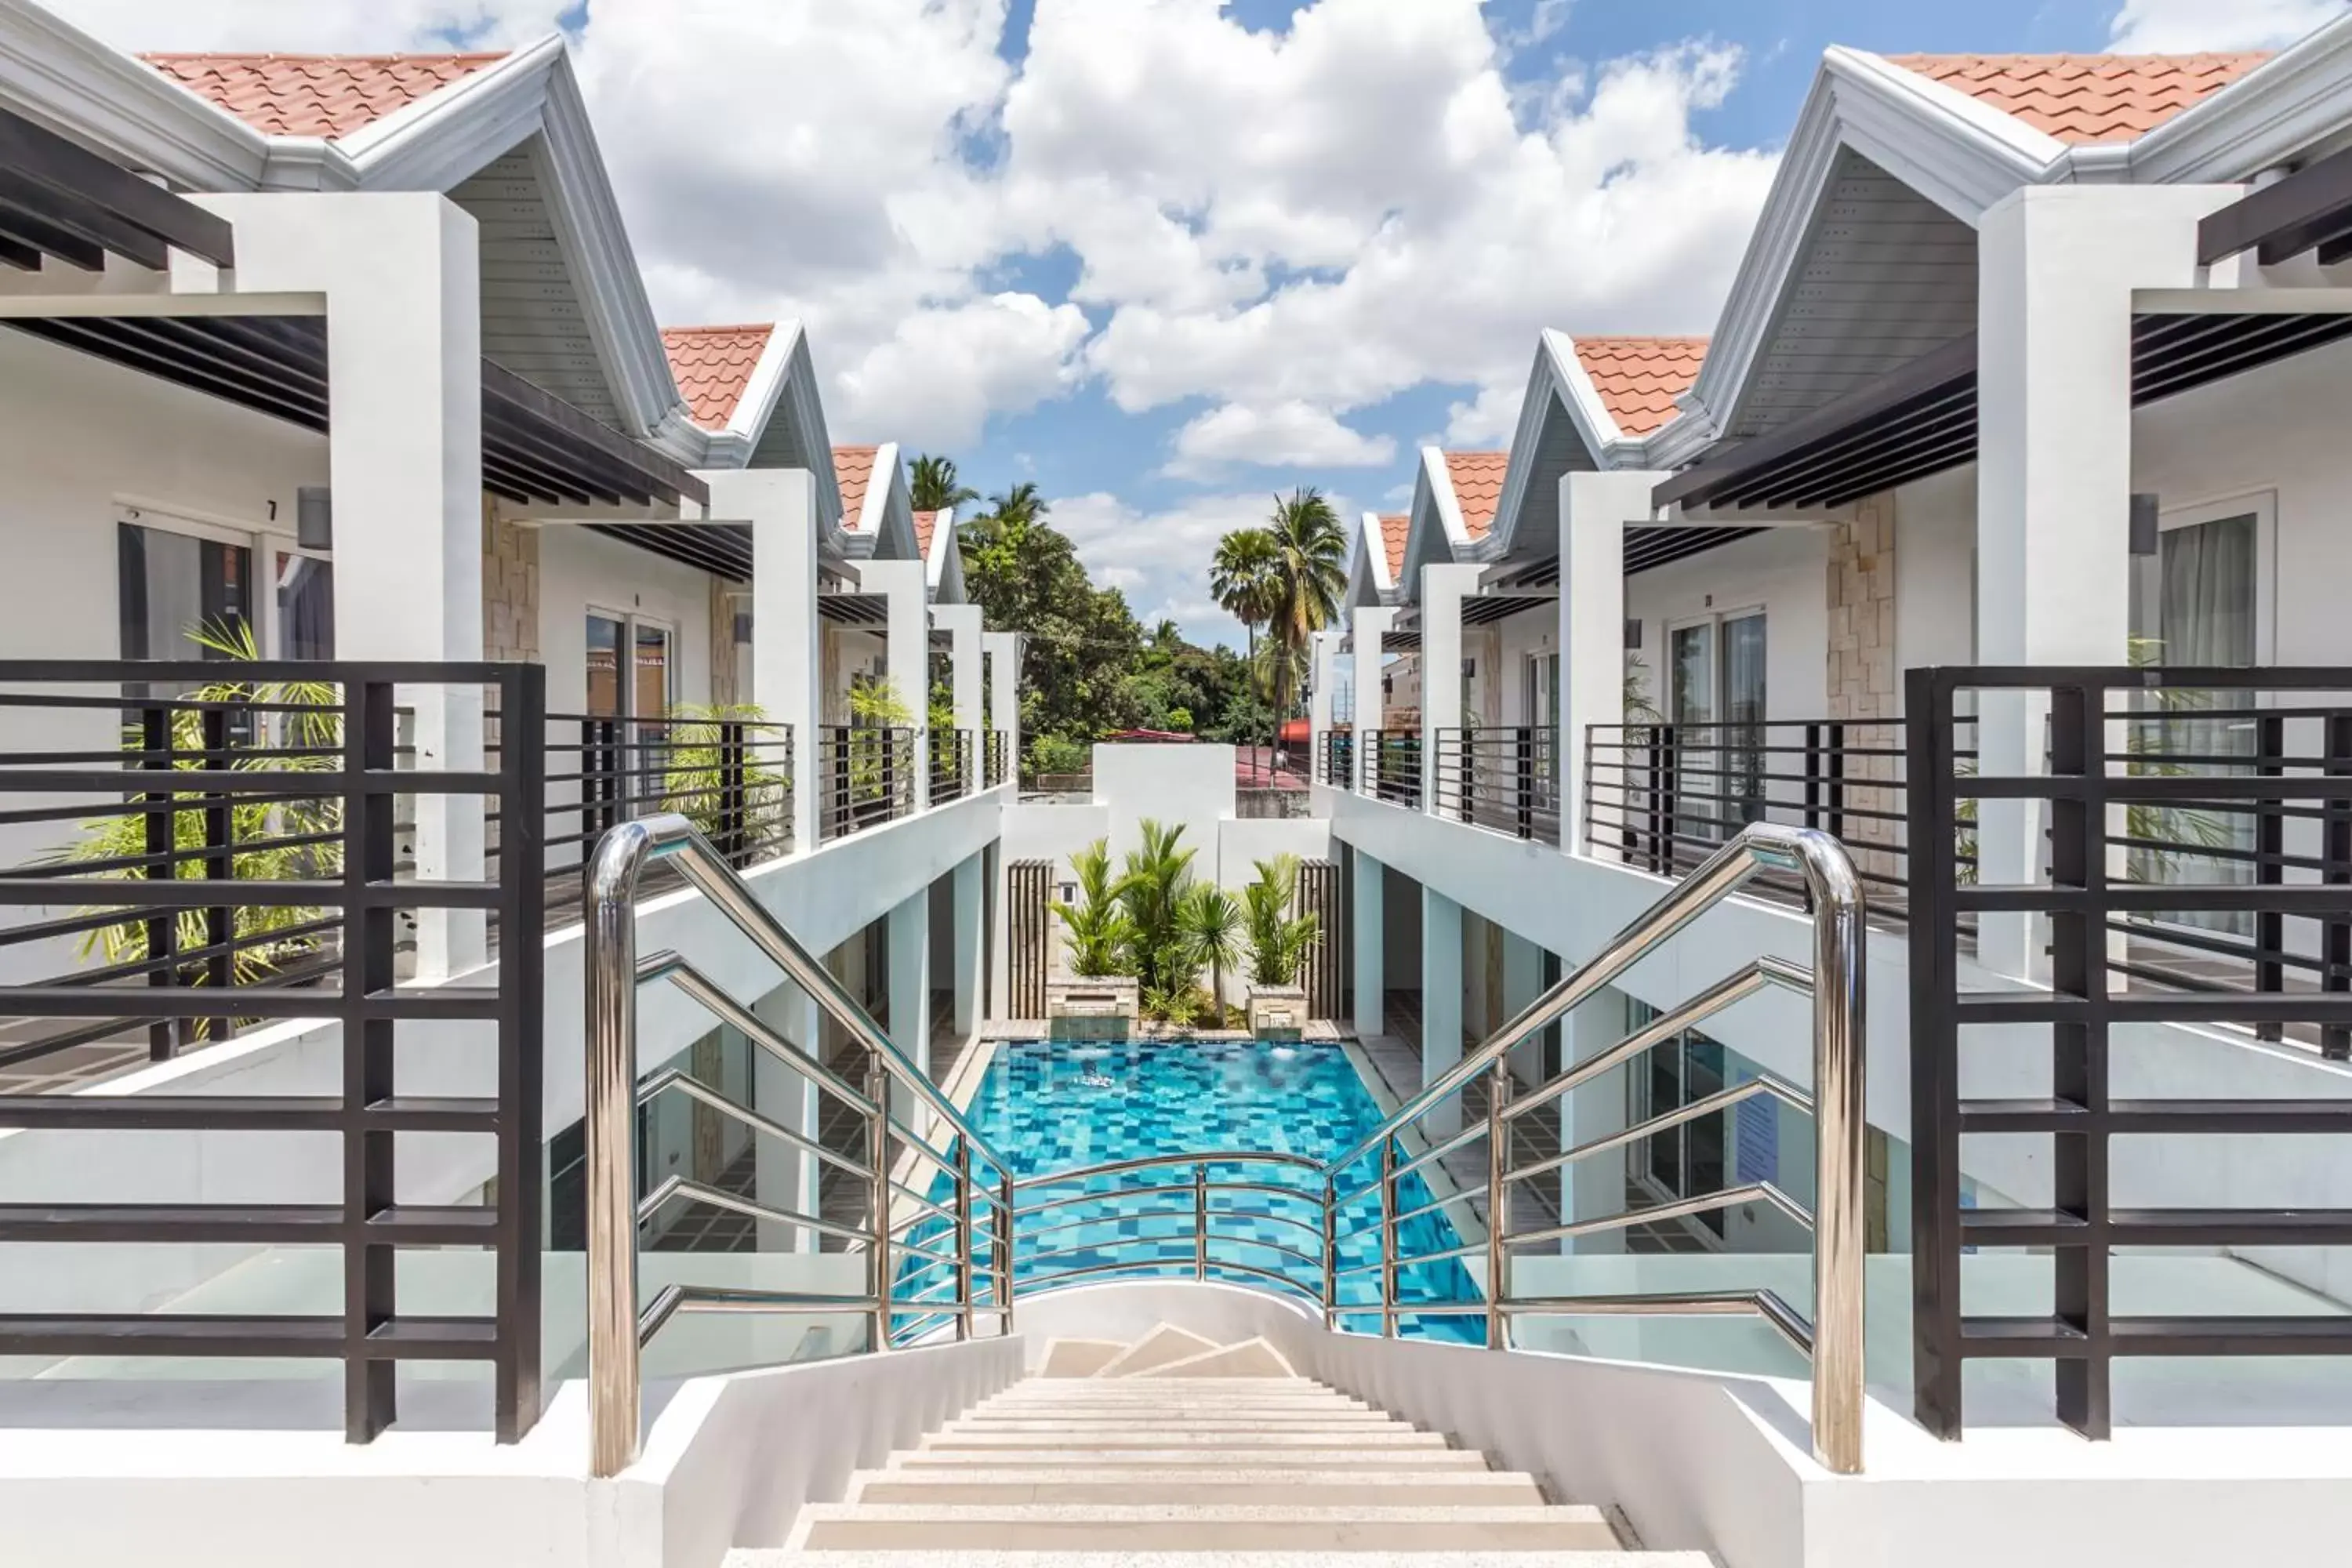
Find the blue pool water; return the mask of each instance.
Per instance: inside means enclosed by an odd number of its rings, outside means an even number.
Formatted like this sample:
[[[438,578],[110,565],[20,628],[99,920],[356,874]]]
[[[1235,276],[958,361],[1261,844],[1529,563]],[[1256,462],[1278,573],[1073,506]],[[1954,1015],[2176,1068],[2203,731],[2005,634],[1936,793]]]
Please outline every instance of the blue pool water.
[[[1097,1265],[1118,1265],[1121,1272],[1091,1278],[1189,1277],[1194,1272],[1192,1155],[1224,1150],[1284,1152],[1325,1162],[1376,1130],[1382,1115],[1341,1047],[1333,1043],[1144,1041],[1098,1045],[1032,1041],[1002,1045],[966,1111],[982,1136],[1003,1153],[1018,1181],[1084,1165],[1165,1154],[1167,1164],[1019,1189],[1020,1206],[1068,1199],[1017,1226],[1013,1277],[1024,1290]],[[1255,1184],[1263,1191],[1211,1191],[1210,1278],[1279,1289],[1267,1274],[1320,1301],[1320,1178],[1306,1167],[1226,1161],[1210,1163],[1211,1181]],[[1379,1287],[1377,1263],[1377,1190],[1344,1205],[1338,1221],[1341,1304],[1377,1308]],[[1398,1293],[1402,1303],[1477,1301],[1479,1293],[1461,1261],[1403,1264]],[[1442,1253],[1463,1244],[1444,1212],[1411,1218],[1401,1231],[1400,1258]],[[1483,1316],[1402,1317],[1399,1331],[1480,1342],[1486,1334]],[[917,1299],[942,1292],[942,1274],[913,1259],[899,1273],[901,1295]],[[1336,1183],[1342,1194],[1377,1181],[1377,1155],[1366,1155]],[[1400,1183],[1402,1213],[1423,1208],[1434,1196],[1416,1173]],[[909,1238],[940,1246],[944,1226],[924,1226]],[[1377,1316],[1342,1314],[1347,1327],[1377,1331]]]

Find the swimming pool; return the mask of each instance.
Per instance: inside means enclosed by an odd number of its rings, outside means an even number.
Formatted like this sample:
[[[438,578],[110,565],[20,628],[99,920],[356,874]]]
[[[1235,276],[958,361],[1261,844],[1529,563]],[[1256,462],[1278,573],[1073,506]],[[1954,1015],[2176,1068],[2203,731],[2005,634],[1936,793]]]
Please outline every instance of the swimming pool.
[[[1021,1206],[1070,1199],[1015,1227],[1014,1281],[1024,1291],[1095,1265],[1122,1265],[1122,1277],[1191,1277],[1194,1271],[1192,1154],[1221,1150],[1286,1153],[1321,1162],[1341,1153],[1379,1127],[1382,1113],[1340,1045],[1329,1042],[1139,1041],[1113,1044],[1028,1041],[1002,1044],[965,1111],[977,1131],[1003,1153],[1018,1181],[1084,1165],[1167,1155],[1168,1164],[1023,1187]],[[1320,1179],[1307,1168],[1212,1162],[1211,1182],[1247,1182],[1280,1191],[1211,1191],[1209,1278],[1266,1286],[1234,1264],[1275,1273],[1320,1301]],[[1376,1191],[1345,1205],[1339,1216],[1339,1298],[1343,1306],[1378,1307],[1378,1269],[1346,1270],[1378,1261]],[[1449,1259],[1399,1268],[1400,1302],[1469,1302],[1481,1297],[1462,1262]],[[1463,1244],[1444,1212],[1409,1218],[1399,1236],[1401,1258],[1444,1252]],[[1483,1342],[1484,1316],[1401,1317],[1399,1332]],[[1402,1212],[1424,1208],[1434,1196],[1416,1173],[1400,1182]],[[919,1260],[899,1272],[902,1297],[938,1295],[939,1272],[913,1283]],[[1342,1194],[1377,1180],[1377,1156],[1368,1155],[1337,1182]],[[1378,1331],[1377,1316],[1342,1313],[1345,1326]],[[912,1238],[941,1237],[944,1226],[922,1226]]]

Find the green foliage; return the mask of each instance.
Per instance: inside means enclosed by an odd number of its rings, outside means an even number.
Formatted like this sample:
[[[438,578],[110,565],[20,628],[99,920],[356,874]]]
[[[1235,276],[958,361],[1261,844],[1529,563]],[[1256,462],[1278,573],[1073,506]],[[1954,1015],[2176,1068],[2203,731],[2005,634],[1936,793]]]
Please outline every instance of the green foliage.
[[[908,464],[911,507],[915,511],[938,511],[956,508],[980,499],[980,491],[960,482],[956,462],[947,458],[926,454],[914,457]]]
[[[1032,775],[1067,775],[1084,772],[1089,764],[1090,752],[1085,744],[1058,735],[1041,735],[1034,738],[1029,744],[1029,770]]]
[[[1178,918],[1192,878],[1191,869],[1196,850],[1179,847],[1183,826],[1145,818],[1140,825],[1142,845],[1127,854],[1116,889],[1129,924],[1129,962],[1144,988],[1168,991],[1191,986],[1198,969]]]
[[[1129,973],[1121,966],[1133,937],[1128,917],[1118,899],[1110,870],[1110,858],[1107,840],[1099,839],[1073,856],[1071,862],[1079,894],[1076,904],[1055,902],[1052,906],[1066,932],[1073,973],[1080,977],[1099,978]]]
[[[1290,715],[1296,709],[1311,636],[1335,621],[1346,580],[1348,540],[1335,510],[1318,489],[1301,487],[1286,499],[1277,497],[1267,528],[1276,555],[1266,649],[1267,688],[1277,715]]]
[[[1167,988],[1145,987],[1140,993],[1139,1003],[1145,1016],[1181,1029],[1192,1027],[1204,1007],[1204,998],[1196,986],[1188,983]]]
[[[892,785],[906,788],[908,781],[890,779],[893,744],[889,731],[909,727],[913,716],[893,681],[881,679],[854,683],[847,698],[853,721],[846,742],[850,805],[865,805],[882,801]]]
[[[1648,667],[1639,654],[1628,652],[1625,657],[1622,688],[1623,723],[1632,724],[1657,724],[1664,721],[1664,715],[1647,700]]]
[[[1189,946],[1191,962],[1197,968],[1203,965],[1211,971],[1210,994],[1215,1013],[1223,1016],[1225,971],[1239,960],[1245,929],[1245,913],[1242,904],[1224,889],[1208,882],[1195,882],[1187,889],[1178,910],[1178,935]]]
[[[1249,973],[1253,984],[1283,987],[1297,984],[1318,932],[1318,921],[1312,913],[1295,913],[1298,858],[1287,854],[1255,863],[1258,877],[1244,889]]]
[[[706,837],[724,849],[730,826],[737,827],[744,844],[761,845],[779,833],[789,811],[790,775],[768,761],[752,738],[739,731],[742,806],[740,821],[730,824],[730,805],[722,793],[728,781],[727,725],[758,726],[766,722],[765,710],[755,704],[710,705],[683,704],[673,710],[666,728],[662,794],[664,809],[683,815]]]
[[[326,773],[341,767],[341,688],[330,682],[249,681],[227,676],[190,693],[191,701],[291,707],[298,711],[250,715],[261,750],[236,750],[224,766],[232,773]],[[335,879],[342,869],[341,802],[331,799],[266,800],[238,794],[229,806],[232,878],[256,882]],[[247,985],[320,951],[320,937],[298,931],[323,918],[320,908],[234,906],[231,911],[233,983]],[[81,825],[85,837],[48,858],[49,864],[89,867],[89,879],[144,879],[146,868],[134,863],[148,855],[146,814],[89,819]],[[215,796],[173,792],[170,815],[172,843],[180,856],[171,871],[175,879],[204,880],[211,869],[192,853],[204,849],[205,808]],[[80,956],[100,953],[108,964],[136,963],[149,958],[146,923],[142,920],[100,928],[82,938]],[[260,658],[251,628],[240,620],[193,626],[187,636],[230,664]],[[171,711],[171,746],[178,752],[205,750],[203,714],[191,708]],[[190,909],[173,915],[176,947],[188,952],[206,946],[205,910]],[[171,772],[194,773],[224,765],[193,755],[174,760]],[[135,722],[121,732],[125,752],[144,751],[142,730]],[[201,984],[204,972],[196,966],[188,977]]]

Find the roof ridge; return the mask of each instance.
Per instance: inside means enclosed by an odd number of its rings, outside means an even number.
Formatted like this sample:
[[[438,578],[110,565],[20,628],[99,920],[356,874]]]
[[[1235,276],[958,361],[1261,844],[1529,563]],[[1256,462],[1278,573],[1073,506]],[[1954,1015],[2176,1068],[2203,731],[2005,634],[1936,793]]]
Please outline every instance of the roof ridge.
[[[316,62],[361,62],[375,64],[411,62],[490,61],[508,58],[512,50],[481,50],[351,52],[248,50],[169,50],[139,52],[136,58],[148,62],[175,60]]]

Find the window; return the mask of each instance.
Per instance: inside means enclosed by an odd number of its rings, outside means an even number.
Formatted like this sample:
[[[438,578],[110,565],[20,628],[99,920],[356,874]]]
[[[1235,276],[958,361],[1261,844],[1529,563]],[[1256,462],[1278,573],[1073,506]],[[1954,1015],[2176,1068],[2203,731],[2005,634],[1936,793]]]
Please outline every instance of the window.
[[[667,625],[630,616],[590,610],[586,617],[586,710],[591,716],[659,719],[668,715],[675,699],[675,630]],[[626,675],[624,671],[624,649],[626,653]]]
[[[1675,762],[1678,835],[1704,840],[1721,840],[1764,816],[1763,751],[1766,710],[1766,616],[1760,608],[1714,616],[1669,628],[1667,718],[1677,729]]]
[[[137,522],[118,522],[120,647],[124,659],[214,659],[227,657],[199,643],[192,634],[203,629],[216,631],[249,626],[253,613],[251,549],[218,539]]]
[[[278,658],[323,660],[334,658],[332,564],[328,560],[282,545],[275,548],[275,650]]]
[[[1727,1115],[1717,1112],[1660,1131],[1635,1143],[1629,1151],[1629,1181],[1653,1202],[1664,1203],[1720,1192],[1727,1184]],[[1726,1052],[1721,1044],[1693,1029],[1654,1047],[1627,1074],[1627,1125],[1633,1125],[1719,1092],[1726,1086]],[[1682,1223],[1717,1239],[1725,1234],[1724,1215],[1718,1209],[1696,1215]],[[1629,1002],[1629,1021],[1636,1030],[1656,1017],[1656,1010],[1638,1001]]]

